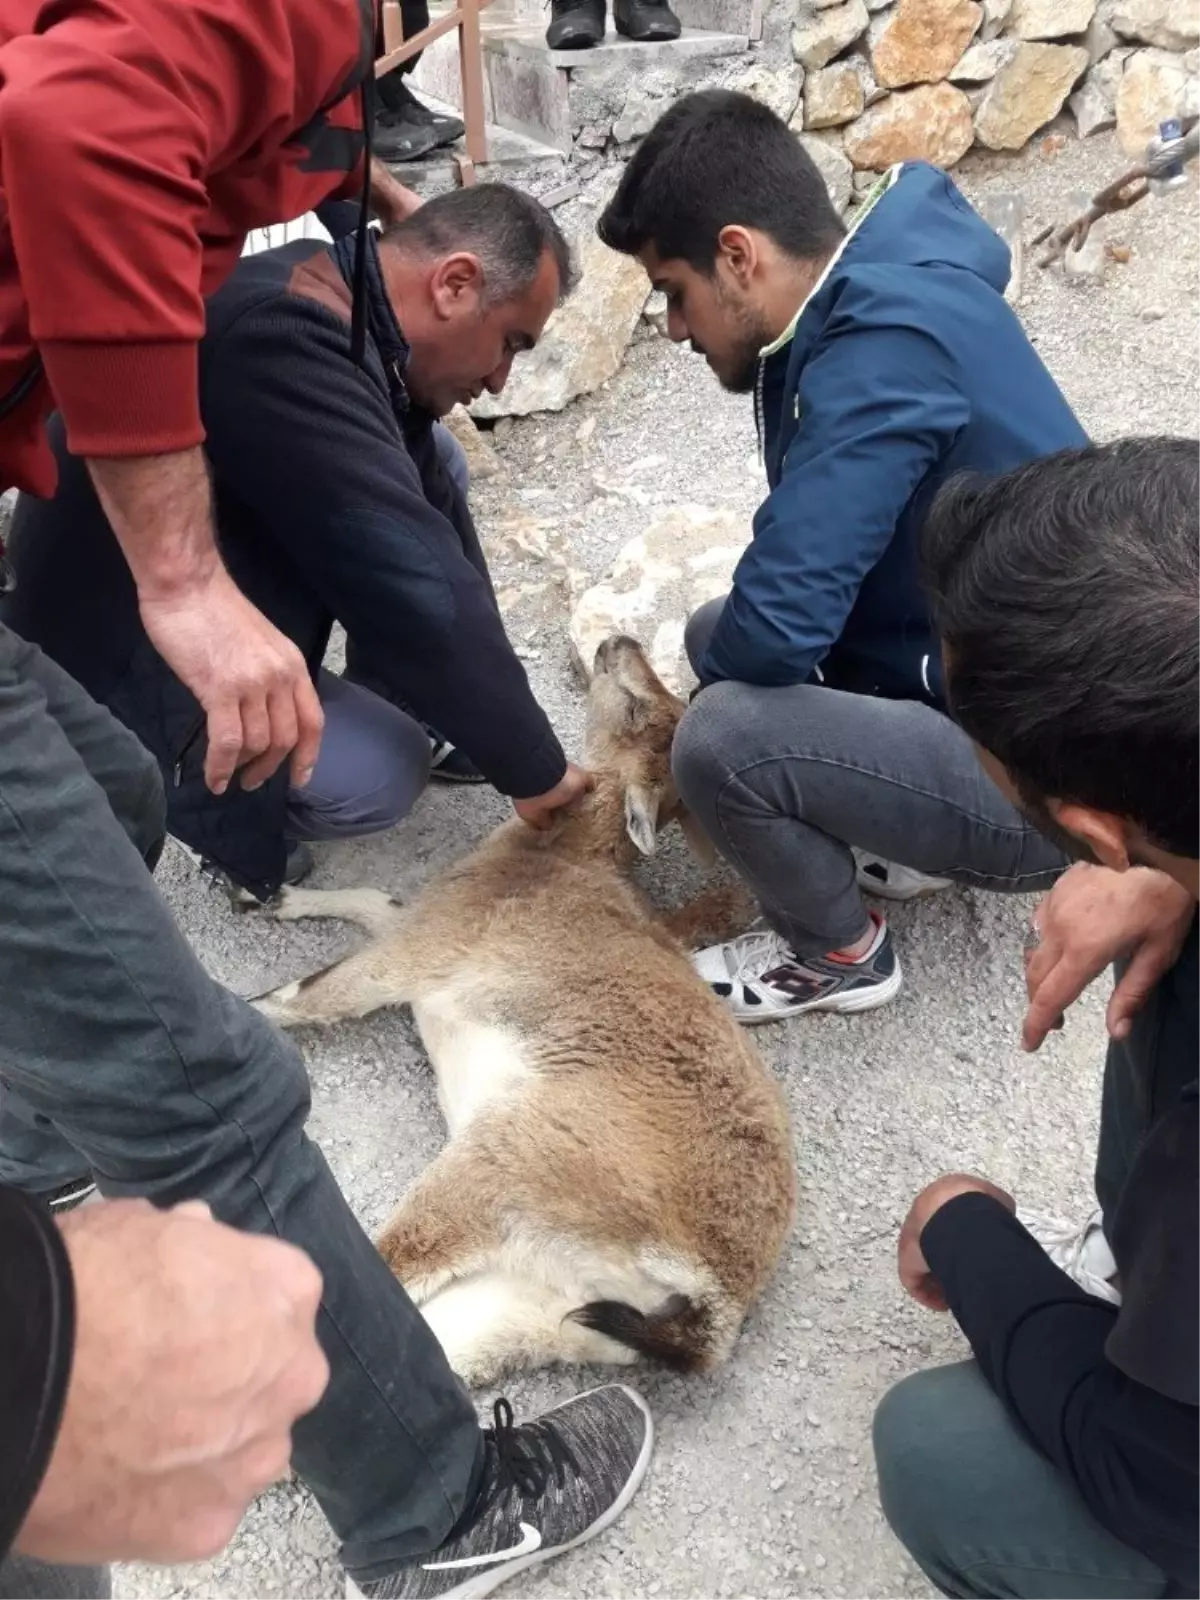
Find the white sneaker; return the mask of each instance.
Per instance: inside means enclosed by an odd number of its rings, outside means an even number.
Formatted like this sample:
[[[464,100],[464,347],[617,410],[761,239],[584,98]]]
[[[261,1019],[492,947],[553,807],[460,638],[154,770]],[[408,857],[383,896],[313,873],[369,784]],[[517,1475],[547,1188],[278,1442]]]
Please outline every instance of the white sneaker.
[[[857,848],[853,848],[857,871],[856,876],[859,888],[872,896],[894,901],[906,901],[934,894],[952,886],[952,880],[925,874]]]
[[[902,974],[884,918],[873,912],[876,934],[867,952],[855,962],[832,956],[800,957],[781,935],[768,928],[757,929],[732,940],[697,952],[692,958],[695,969],[740,1022],[750,1024],[779,1020],[810,1011],[853,1013],[873,1009],[896,997],[902,986]]]
[[[1017,1218],[1042,1247],[1053,1262],[1089,1294],[1115,1305],[1121,1305],[1121,1294],[1110,1281],[1116,1274],[1117,1266],[1103,1231],[1101,1213],[1097,1209],[1081,1227],[1058,1218],[1018,1208]]]

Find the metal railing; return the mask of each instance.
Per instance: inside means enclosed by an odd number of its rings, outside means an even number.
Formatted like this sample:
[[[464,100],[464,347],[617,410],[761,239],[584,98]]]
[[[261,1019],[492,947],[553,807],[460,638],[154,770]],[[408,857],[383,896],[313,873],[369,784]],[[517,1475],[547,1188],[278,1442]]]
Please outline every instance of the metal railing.
[[[462,115],[465,126],[465,153],[455,153],[461,183],[467,185],[474,181],[476,164],[488,162],[488,147],[486,134],[480,13],[492,0],[455,0],[430,21],[429,25],[405,39],[398,0],[385,0],[382,8],[384,53],[375,63],[375,74],[378,79],[400,66],[452,30],[457,30],[460,58]]]

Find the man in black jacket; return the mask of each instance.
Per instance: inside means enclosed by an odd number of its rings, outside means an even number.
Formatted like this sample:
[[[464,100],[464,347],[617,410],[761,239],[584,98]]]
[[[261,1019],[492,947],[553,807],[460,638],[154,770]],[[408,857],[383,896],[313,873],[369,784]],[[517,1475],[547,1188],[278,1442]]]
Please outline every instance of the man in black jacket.
[[[919,1304],[953,1312],[976,1360],[911,1376],[885,1396],[875,1422],[881,1501],[892,1527],[940,1591],[952,1596],[1194,1596],[1197,1592],[1197,1322],[1198,788],[1197,519],[1200,503],[1195,442],[1147,439],[1063,454],[993,481],[951,485],[936,506],[923,537],[951,704],[989,774],[1040,828],[1085,862],[1070,869],[1036,911],[1028,940],[1025,1048],[1035,1049],[1087,983],[1117,961],[1096,1171],[1098,1213],[1077,1232],[1017,1210],[1013,1198],[984,1179],[952,1173],[919,1194],[899,1237],[899,1277]]]
[[[390,826],[408,811],[430,773],[430,725],[537,826],[581,791],[583,779],[567,762],[506,635],[466,500],[454,442],[435,420],[458,403],[504,386],[514,356],[532,347],[571,277],[568,247],[549,213],[516,190],[492,184],[439,196],[387,231],[368,259],[366,370],[351,357],[352,236],[328,248],[308,239],[245,259],[209,303],[200,372],[201,401],[225,558],[243,593],[301,648],[321,693],[327,720],[321,756],[305,789],[290,788],[285,770],[250,792],[235,785],[218,797],[204,783],[204,747],[188,740],[200,724],[199,706],[151,645],[139,620],[135,590],[83,464],[59,449],[61,484],[54,501],[21,501],[9,550],[19,581],[3,613],[11,628],[43,649],[138,735],[165,771],[170,832],[261,898],[279,889],[293,842],[367,833]],[[335,619],[348,633],[346,674],[336,678],[321,666]]]

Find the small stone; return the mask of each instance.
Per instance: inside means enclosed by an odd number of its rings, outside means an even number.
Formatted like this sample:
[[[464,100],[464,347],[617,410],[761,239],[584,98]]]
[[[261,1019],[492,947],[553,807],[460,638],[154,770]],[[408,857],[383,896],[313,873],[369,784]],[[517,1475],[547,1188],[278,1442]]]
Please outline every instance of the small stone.
[[[949,81],[956,83],[980,84],[991,80],[1013,54],[1015,46],[1011,41],[998,39],[989,42],[977,43],[969,48],[949,74]]]
[[[1033,41],[1067,37],[1084,33],[1092,21],[1096,10],[1096,0],[1015,0],[1008,31],[1020,40]]]
[[[619,143],[627,143],[643,137],[648,133],[667,106],[667,102],[660,97],[647,94],[642,88],[634,87],[629,91],[621,112],[612,125],[612,136]]]
[[[471,482],[482,481],[498,476],[503,470],[503,465],[495,450],[475,424],[467,410],[462,405],[456,405],[443,419],[445,425],[462,447],[467,461]]]
[[[1116,117],[1118,137],[1123,150],[1132,157],[1143,157],[1149,141],[1156,136],[1161,121],[1185,115],[1189,94],[1189,77],[1180,57],[1160,49],[1147,49],[1133,52],[1126,62],[1116,97]]]
[[[799,141],[816,165],[824,181],[832,203],[839,213],[844,211],[850,200],[853,172],[852,163],[844,153],[838,136],[798,133]]]
[[[1148,323],[1164,320],[1167,315],[1166,308],[1159,305],[1151,305],[1144,308],[1140,314],[1142,321]]]
[[[1200,43],[1200,9],[1194,0],[1118,0],[1107,20],[1118,35],[1167,50],[1185,51]]]
[[[813,1556],[813,1563],[816,1568],[821,1569],[825,1568],[827,1564],[827,1558],[819,1552]]]
[[[872,47],[872,66],[879,83],[887,88],[944,80],[978,30],[982,17],[982,6],[975,0],[901,0]]]
[[[809,71],[819,70],[851,47],[867,29],[870,17],[864,0],[847,0],[842,4],[813,12],[802,10],[792,31],[792,48],[794,57]]]
[[[981,143],[992,149],[1016,150],[1022,147],[1031,136],[1057,116],[1089,61],[1084,47],[1020,42],[1007,62],[991,82],[975,117],[975,131]]]
[[[865,99],[863,84],[853,63],[839,62],[811,73],[806,80],[804,95],[804,123],[807,131],[844,125],[856,119],[864,111]]]
[[[805,80],[805,70],[796,62],[776,71],[757,64],[730,83],[731,89],[748,95],[766,105],[784,121],[789,122],[797,110]]]
[[[1118,50],[1111,53],[1091,69],[1077,90],[1070,96],[1068,104],[1076,120],[1079,137],[1085,138],[1116,125],[1116,98],[1129,50]]]
[[[858,75],[863,88],[864,107],[871,106],[887,96],[888,90],[880,85],[874,75],[869,58],[865,55],[855,54],[850,58],[850,63]]]
[[[1013,0],[983,0],[983,18],[980,33],[981,41],[989,42],[996,38],[1005,28],[1012,9]]]
[[[899,161],[922,160],[947,168],[954,166],[971,146],[974,136],[970,105],[964,92],[944,82],[895,93],[868,110],[846,131],[845,151],[856,168],[883,171]]]
[[[650,295],[643,311],[643,320],[665,338],[668,334],[668,302],[665,294],[655,289]]]
[[[601,124],[593,124],[582,127],[576,137],[576,143],[584,149],[603,150],[611,136],[611,125]]]
[[[1103,60],[1117,45],[1117,36],[1102,13],[1098,12],[1087,30],[1084,42],[1093,66]]]

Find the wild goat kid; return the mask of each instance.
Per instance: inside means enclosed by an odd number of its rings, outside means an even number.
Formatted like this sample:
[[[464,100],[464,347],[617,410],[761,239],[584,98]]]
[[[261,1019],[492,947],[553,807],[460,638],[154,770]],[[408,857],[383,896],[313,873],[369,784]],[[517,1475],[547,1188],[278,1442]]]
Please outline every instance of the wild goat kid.
[[[747,1037],[692,969],[684,950],[626,878],[635,852],[652,853],[658,828],[681,811],[670,775],[670,745],[684,706],[663,687],[634,641],[619,637],[600,647],[590,694],[587,760],[599,779],[594,793],[547,836],[510,820],[471,855],[433,880],[414,903],[402,906],[379,891],[284,891],[277,916],[338,916],[363,924],[375,941],[320,973],[279,988],[256,1003],[284,1026],[321,1023],[408,1003],[435,1068],[450,1142],[403,1200],[378,1245],[468,1384],[487,1385],[503,1370],[561,1361],[629,1363],[644,1355],[682,1369],[709,1369],[727,1357],[750,1305],[772,1273],[792,1219],[795,1187],[791,1133],[782,1094]]]

